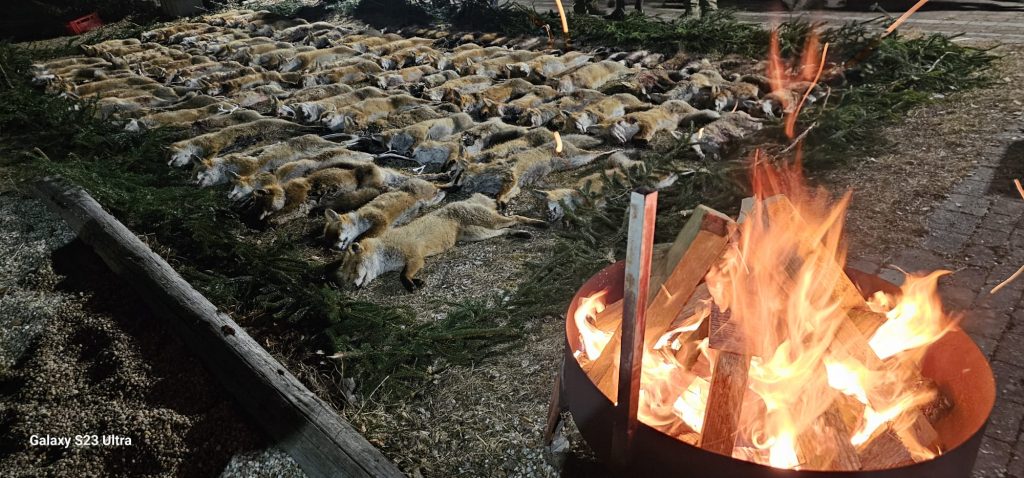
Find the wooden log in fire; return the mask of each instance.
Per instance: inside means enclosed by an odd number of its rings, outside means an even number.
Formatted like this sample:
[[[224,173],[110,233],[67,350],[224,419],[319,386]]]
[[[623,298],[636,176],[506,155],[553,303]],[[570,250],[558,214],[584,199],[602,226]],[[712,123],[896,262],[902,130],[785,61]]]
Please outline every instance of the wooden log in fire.
[[[649,288],[658,290],[648,308],[644,343],[650,348],[661,335],[668,331],[671,324],[711,267],[719,261],[728,244],[734,222],[727,216],[704,206],[699,206],[676,238],[666,257],[664,269],[671,271],[662,284],[649,283]],[[618,381],[618,366],[621,342],[621,322],[602,352],[590,365],[583,368],[602,392],[612,401],[616,401],[617,395],[615,388]]]
[[[728,313],[724,313],[713,305],[709,319],[709,347],[718,351],[712,374],[699,446],[705,450],[712,451],[728,456],[732,456],[739,431],[739,421],[749,376],[750,356],[747,349],[747,341]]]

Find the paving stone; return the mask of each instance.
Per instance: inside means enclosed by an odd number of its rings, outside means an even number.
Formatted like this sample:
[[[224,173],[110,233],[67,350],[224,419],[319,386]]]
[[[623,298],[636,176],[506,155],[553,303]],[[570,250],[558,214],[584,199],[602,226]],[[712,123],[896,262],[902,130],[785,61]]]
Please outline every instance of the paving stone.
[[[1024,441],[1019,438],[1013,450],[1013,455],[1007,469],[1008,476],[1014,478],[1024,478]]]
[[[938,207],[948,210],[960,212],[979,217],[987,215],[990,202],[988,198],[979,196],[959,194],[951,194],[949,198],[941,203]]]
[[[1007,400],[997,400],[992,412],[989,425],[986,430],[986,435],[1011,444],[1016,442],[1020,432],[1020,425],[1024,417],[1024,404],[1017,403]]]
[[[1012,230],[1020,221],[1020,217],[1018,216],[996,213],[991,211],[988,213],[978,227],[997,230],[1004,232],[1007,237],[1011,234]]]
[[[894,256],[887,265],[894,266],[909,272],[929,272],[946,267],[948,260],[929,250],[916,248],[902,251]]]
[[[989,187],[989,182],[987,181],[975,179],[971,177],[968,177],[956,184],[952,190],[953,194],[957,194],[971,196],[983,196],[987,191]]]
[[[997,387],[997,394],[1000,400],[1007,400],[1019,403],[1024,403],[1024,368],[1004,362],[998,361],[992,361],[991,366],[996,377]]]
[[[927,221],[928,226],[931,233],[943,233],[950,232],[962,235],[968,235],[972,234],[979,223],[981,218],[960,212],[940,209],[930,214]]]
[[[1006,223],[992,222],[993,220],[1002,221],[1010,217],[994,214],[988,214],[982,221],[972,234],[970,244],[976,244],[988,246],[993,246],[1004,245],[1008,243],[1009,239],[1014,232],[1014,226]]]
[[[968,263],[974,265],[984,267],[991,267],[1000,263],[996,251],[991,247],[979,244],[971,244],[970,240],[961,252],[961,258]]]
[[[1007,471],[1007,466],[1012,453],[1012,447],[1008,444],[988,437],[984,437],[981,444],[972,476],[976,478],[1002,478],[1006,477]]]
[[[999,196],[992,196],[990,210],[992,213],[1013,216],[1019,218],[1024,212],[1024,200],[1016,196],[1010,197],[998,195]]]
[[[1024,367],[1024,335],[1018,332],[1007,332],[1004,336],[999,339],[995,355],[995,359],[1001,361],[1006,362],[1012,365],[1020,366]]]
[[[954,255],[959,253],[964,247],[968,239],[967,235],[958,234],[949,232],[933,232],[926,237],[922,244],[927,249],[934,252],[947,255]]]
[[[1000,345],[1003,343],[1001,339],[1011,320],[1011,316],[1005,311],[984,307],[964,311],[964,315],[960,323],[961,328],[973,336],[977,335],[1000,340]]]

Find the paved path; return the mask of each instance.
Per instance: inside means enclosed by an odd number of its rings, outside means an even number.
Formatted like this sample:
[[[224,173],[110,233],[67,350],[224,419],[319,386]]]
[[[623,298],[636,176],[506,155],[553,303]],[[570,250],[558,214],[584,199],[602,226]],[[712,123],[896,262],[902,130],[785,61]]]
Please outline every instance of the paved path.
[[[932,33],[963,34],[959,41],[996,41],[1004,43],[1024,44],[1024,2],[1012,2],[981,1],[977,2],[934,2],[913,15],[901,29],[907,32],[918,31]],[[752,2],[748,0],[736,2],[721,0],[720,5],[724,8],[738,8],[737,17],[747,21],[766,24],[779,23],[797,14],[773,6],[772,2]],[[798,13],[829,24],[840,24],[852,21],[864,21],[879,17],[882,13],[878,11],[870,11],[866,6],[858,9],[830,10],[815,10]],[[682,14],[681,3],[674,2],[665,7],[661,0],[647,2],[645,9],[648,14],[664,18],[673,18]],[[517,0],[520,4],[531,5],[540,11],[555,10],[554,0]],[[902,4],[890,4],[886,10],[895,17],[907,8]],[[848,0],[851,5],[876,3],[863,0]],[[573,0],[562,0],[567,9],[571,8]],[[964,9],[974,5],[977,9]],[[604,4],[603,0],[598,0],[598,4]]]

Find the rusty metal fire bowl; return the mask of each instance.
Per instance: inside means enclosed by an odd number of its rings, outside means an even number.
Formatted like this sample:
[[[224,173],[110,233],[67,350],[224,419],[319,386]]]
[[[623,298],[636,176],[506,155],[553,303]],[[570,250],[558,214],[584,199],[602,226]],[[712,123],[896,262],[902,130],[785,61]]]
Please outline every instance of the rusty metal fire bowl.
[[[995,399],[995,383],[991,369],[984,355],[966,333],[958,329],[948,333],[929,348],[922,364],[922,374],[934,381],[953,403],[952,411],[934,424],[945,451],[933,459],[895,468],[858,471],[823,471],[778,469],[707,451],[680,441],[642,423],[638,425],[627,466],[622,472],[626,476],[651,476],[668,473],[672,476],[740,477],[747,478],[774,477],[840,477],[867,476],[881,478],[933,478],[970,476]],[[580,335],[572,318],[582,299],[602,290],[608,290],[607,301],[612,302],[622,297],[625,263],[617,262],[597,273],[579,289],[566,315],[566,346],[562,370],[560,395],[582,435],[597,457],[606,463],[611,462],[614,405],[593,383],[572,354],[580,348]],[[895,286],[877,277],[849,270],[850,277],[865,294],[881,290],[892,291]]]

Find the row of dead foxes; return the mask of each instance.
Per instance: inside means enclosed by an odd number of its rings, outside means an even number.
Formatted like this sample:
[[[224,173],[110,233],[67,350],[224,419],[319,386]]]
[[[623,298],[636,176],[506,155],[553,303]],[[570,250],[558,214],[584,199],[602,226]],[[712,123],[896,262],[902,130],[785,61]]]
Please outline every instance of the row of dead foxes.
[[[685,62],[644,53],[605,54],[538,51],[466,43],[446,50],[435,39],[370,33],[327,23],[276,18],[264,12],[233,11],[145,32],[140,40],[114,40],[84,48],[88,56],[57,60],[38,65],[35,80],[62,94],[97,100],[97,113],[134,131],[163,127],[189,127],[194,135],[171,146],[169,164],[180,167],[193,165],[200,186],[231,184],[228,198],[249,205],[259,218],[276,224],[307,215],[315,206],[324,209],[324,236],[330,245],[344,252],[337,274],[340,282],[362,286],[387,271],[400,270],[403,285],[411,291],[422,284],[416,277],[426,257],[443,252],[459,241],[481,240],[505,234],[528,236],[514,225],[545,226],[546,221],[499,213],[526,187],[535,185],[551,173],[583,168],[602,158],[604,166],[569,187],[541,191],[551,221],[585,203],[601,204],[606,183],[625,182],[644,165],[617,151],[596,152],[603,143],[649,142],[657,134],[681,135],[680,129],[701,126],[700,134],[688,136],[695,151],[702,155],[761,127],[747,111],[764,116],[784,113],[788,99],[804,91],[770,91],[764,78],[749,74],[724,78],[707,62]],[[381,156],[411,160],[439,173],[416,174],[375,164]],[[454,189],[472,193],[469,199],[448,203],[421,216]],[[673,173],[653,176],[654,187],[665,187],[677,179]],[[333,132],[336,142],[319,135],[325,127]],[[566,133],[558,141],[552,128]]]

